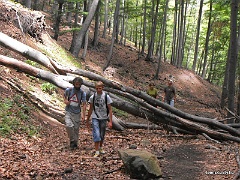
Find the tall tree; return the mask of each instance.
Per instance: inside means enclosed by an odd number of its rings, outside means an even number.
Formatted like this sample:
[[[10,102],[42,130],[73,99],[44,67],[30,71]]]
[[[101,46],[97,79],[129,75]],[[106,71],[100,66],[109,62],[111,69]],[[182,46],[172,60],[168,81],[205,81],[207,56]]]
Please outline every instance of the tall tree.
[[[177,17],[178,12],[177,14],[178,10],[177,12],[178,6],[178,0],[175,0],[174,16],[174,24],[173,33],[172,37],[173,35],[172,42],[172,47],[171,60],[171,64],[175,64],[176,60],[176,47],[177,31],[177,19],[178,15]]]
[[[153,7],[152,13],[153,11],[152,15],[153,13],[153,20],[151,32],[151,36],[148,48],[148,53],[145,59],[147,61],[151,61],[153,57],[152,57],[153,55],[154,43],[156,32],[157,23],[158,13],[160,0],[157,0],[156,9],[155,7],[155,12],[154,14],[154,9]],[[152,6],[154,7],[154,5]]]
[[[39,8],[40,2],[39,4],[39,0],[34,0],[33,3],[33,10],[42,10]]]
[[[144,4],[143,11],[144,9],[143,20],[143,28],[142,32],[143,30],[142,45],[141,54],[144,54],[146,41],[146,26],[147,16],[146,18],[147,15],[147,11],[146,13],[147,9],[147,0],[144,0],[143,6]]]
[[[121,14],[123,14],[121,16],[122,20],[121,27],[121,34],[120,32],[121,35],[120,44],[123,44],[123,40],[125,37],[125,4],[126,6],[125,0],[123,0],[123,4],[122,2],[123,6],[123,9],[122,7],[123,11]]]
[[[108,0],[105,0],[104,7],[105,7],[104,10],[104,28],[102,37],[105,38],[106,38],[106,33],[108,21],[108,3],[109,5]]]
[[[235,87],[236,71],[237,59],[238,55],[237,54],[237,23],[238,5],[238,0],[232,0],[231,3],[231,19],[230,28],[231,32],[230,37],[230,50],[229,69],[229,74],[228,93],[228,109],[233,112],[234,112],[234,107]],[[233,123],[234,121],[233,119],[229,119],[228,122],[229,123]],[[228,116],[229,117],[233,116],[232,115],[229,111]]]
[[[199,45],[199,41],[200,27],[201,23],[202,15],[203,1],[205,0],[201,0],[200,3],[200,5],[198,17],[197,27],[196,40],[195,45],[194,58],[192,68],[193,71],[195,72],[197,62],[198,58]]]
[[[76,38],[72,40],[75,42],[74,45],[75,46],[71,46],[70,51],[75,57],[78,57],[78,55],[82,46],[83,40],[88,29],[90,25],[96,11],[99,1],[100,0],[93,0],[89,13],[84,22],[81,29],[78,34]]]
[[[24,0],[24,5],[28,8],[30,9],[31,7],[31,0]]]
[[[113,30],[111,44],[109,53],[107,59],[107,60],[103,68],[103,71],[105,71],[109,65],[112,57],[113,52],[113,48],[115,40],[115,36],[117,35],[116,32],[117,25],[117,21],[119,13],[120,5],[120,0],[117,0],[116,2],[116,6],[114,14],[114,17]]]
[[[95,24],[94,35],[92,43],[92,44],[95,48],[98,44],[99,29],[100,23],[100,10],[101,0],[100,0],[97,7],[95,14]]]
[[[55,29],[54,39],[57,41],[59,34],[59,28],[61,20],[63,6],[64,0],[58,0],[58,11],[56,19],[56,21],[54,29]]]
[[[67,8],[66,19],[69,27],[70,25],[71,27],[72,21],[72,13],[74,10],[74,4],[76,3],[72,2],[67,2]]]
[[[184,30],[183,32],[184,26],[183,27],[184,23],[184,0],[182,0],[180,6],[180,11],[179,16],[180,16],[179,20],[179,24],[178,39],[177,57],[177,66],[179,69],[182,65],[183,53],[183,48],[184,42],[183,44],[184,38],[183,39]]]
[[[210,0],[210,5],[209,14],[208,25],[206,37],[204,51],[204,60],[203,64],[202,75],[201,73],[202,78],[205,78],[206,74],[207,64],[208,51],[209,47],[208,48],[209,42],[209,41],[211,30],[211,26],[212,10],[212,0]]]
[[[165,36],[165,34],[166,20],[168,8],[168,4],[169,0],[166,0],[166,2],[164,12],[164,16],[162,22],[162,26],[161,24],[162,28],[161,27],[162,31],[161,34],[160,47],[158,56],[157,60],[158,58],[158,65],[157,70],[155,74],[155,77],[153,78],[157,79],[160,71],[161,63],[163,48],[163,44]]]

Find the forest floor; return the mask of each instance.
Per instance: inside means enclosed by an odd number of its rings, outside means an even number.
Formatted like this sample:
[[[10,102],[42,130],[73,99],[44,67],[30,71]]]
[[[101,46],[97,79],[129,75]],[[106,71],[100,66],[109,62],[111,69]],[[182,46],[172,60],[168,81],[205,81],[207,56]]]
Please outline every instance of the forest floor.
[[[58,89],[56,93],[59,99],[50,102],[50,95],[43,92],[41,88],[41,82],[32,78],[17,70],[9,68],[0,65],[0,81],[1,103],[6,99],[15,99],[18,94],[21,97],[17,103],[24,104],[30,107],[36,107],[28,113],[31,122],[40,129],[38,136],[28,137],[23,134],[14,134],[9,138],[0,137],[0,179],[61,179],[65,180],[100,179],[131,179],[125,170],[122,162],[118,154],[118,149],[128,149],[130,145],[137,145],[137,148],[146,150],[154,154],[158,157],[163,174],[162,179],[185,180],[212,180],[233,179],[239,171],[238,163],[236,157],[238,157],[239,145],[233,142],[224,142],[218,143],[214,141],[208,140],[201,135],[191,135],[175,134],[164,129],[159,130],[131,129],[126,129],[121,132],[111,129],[107,131],[104,149],[107,153],[98,158],[93,158],[94,150],[91,133],[87,129],[84,122],[82,122],[80,131],[79,148],[73,151],[69,149],[69,144],[65,128],[62,119],[54,119],[48,114],[43,109],[53,108],[59,112],[63,112],[62,98],[63,90]],[[177,90],[177,99],[175,107],[184,112],[199,116],[212,118],[220,120],[225,118],[225,111],[220,109],[219,105],[220,101],[220,88],[215,86],[204,80],[192,72],[182,68],[177,68],[166,62],[162,62],[161,66],[161,70],[157,79],[153,79],[157,65],[157,60],[145,61],[143,55],[139,56],[135,48],[129,44],[125,46],[117,44],[114,47],[114,54],[109,67],[104,73],[101,68],[104,64],[110,48],[110,37],[104,39],[99,37],[99,43],[97,47],[93,47],[90,45],[85,62],[82,61],[83,68],[102,75],[107,78],[137,89],[145,91],[149,82],[154,82],[159,92],[159,99],[163,94],[163,89],[170,75],[174,77],[174,85]],[[23,36],[20,30],[11,23],[0,20],[1,24],[0,31],[9,35],[26,44],[33,46],[35,40]],[[26,91],[31,83],[34,83],[34,92],[38,100],[43,102],[49,106],[44,107],[40,110],[26,95]],[[57,43],[67,50],[70,47],[72,34],[70,32],[60,36]],[[128,122],[137,122],[147,124],[147,120],[130,115],[117,117]],[[22,56],[0,46],[0,53],[21,60],[25,59]],[[51,36],[53,33],[49,27],[48,32]],[[47,48],[48,42],[43,42]],[[90,30],[90,43],[92,38]]]

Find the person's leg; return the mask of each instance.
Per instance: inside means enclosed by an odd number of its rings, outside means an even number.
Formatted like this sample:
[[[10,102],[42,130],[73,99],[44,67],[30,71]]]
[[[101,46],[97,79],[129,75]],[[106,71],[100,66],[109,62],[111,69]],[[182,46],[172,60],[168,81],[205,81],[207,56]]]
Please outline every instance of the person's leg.
[[[74,147],[77,148],[79,139],[79,135],[80,121],[80,113],[78,114],[74,114],[73,117],[74,131]]]
[[[167,100],[165,100],[165,103],[169,104],[169,101]]]
[[[170,100],[170,106],[174,107],[174,100]]]
[[[95,151],[99,151],[100,146],[100,142],[94,142],[95,146]]]
[[[99,146],[100,144],[100,153],[103,153],[101,154],[105,153],[103,149],[102,149],[104,138],[105,140],[105,136],[106,128],[107,120],[101,120],[100,123],[100,134],[101,140]]]
[[[65,114],[66,112],[65,117],[65,121],[66,129],[70,142],[70,148],[73,148],[74,140],[74,125],[72,121],[72,115],[71,113],[66,111]]]
[[[95,119],[92,119],[93,135],[93,139],[95,148],[95,152],[96,151],[94,156],[96,157],[100,154],[99,151],[100,143],[101,139],[100,135],[99,120]]]

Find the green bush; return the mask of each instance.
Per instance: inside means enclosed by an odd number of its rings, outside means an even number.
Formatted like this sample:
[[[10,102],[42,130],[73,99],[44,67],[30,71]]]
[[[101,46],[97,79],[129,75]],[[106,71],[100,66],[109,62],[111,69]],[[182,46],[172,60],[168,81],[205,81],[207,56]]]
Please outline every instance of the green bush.
[[[9,137],[15,133],[22,134],[26,134],[31,137],[37,134],[38,132],[38,128],[37,128],[31,124],[29,115],[31,108],[24,104],[21,98],[21,96],[17,95],[16,95],[13,100],[8,98],[0,101],[0,118],[1,116],[0,123],[0,136],[5,137]]]
[[[43,83],[41,86],[42,91],[47,93],[51,95],[52,94],[55,92],[56,92],[57,87],[56,86],[52,84],[47,82],[48,83]]]

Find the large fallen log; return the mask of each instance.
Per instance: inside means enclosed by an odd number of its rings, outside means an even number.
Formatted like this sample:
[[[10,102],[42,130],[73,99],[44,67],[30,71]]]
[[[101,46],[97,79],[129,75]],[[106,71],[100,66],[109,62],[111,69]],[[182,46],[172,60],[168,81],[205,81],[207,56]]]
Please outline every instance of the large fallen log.
[[[216,131],[212,130],[207,127],[201,125],[201,126],[193,122],[188,120],[188,121],[181,118],[176,115],[166,111],[161,110],[149,104],[138,97],[133,96],[133,95],[126,92],[123,92],[119,90],[108,88],[109,91],[127,98],[131,101],[136,102],[137,105],[132,104],[133,108],[137,106],[137,109],[145,110],[145,113],[149,112],[148,115],[151,114],[155,119],[153,122],[157,123],[155,124],[167,123],[165,124],[172,123],[177,126],[177,122],[188,130],[197,132],[201,133],[205,133],[212,137],[219,138],[219,137],[223,140],[229,140],[239,142],[239,138],[227,134],[219,133]],[[22,71],[29,74],[47,81],[52,83],[64,89],[73,85],[67,81],[72,81],[73,77],[61,75],[57,75],[53,73],[33,67],[21,61],[15,60],[17,59],[10,58],[0,55],[0,64],[20,69]],[[217,127],[225,130],[231,134],[236,134],[235,129],[223,124],[218,124],[216,120],[208,122],[209,124],[217,126]],[[125,107],[126,104],[131,104],[130,102],[125,102],[123,101],[119,107],[120,108]],[[84,81],[86,85],[87,84],[93,86],[93,83],[88,82]],[[127,105],[127,109],[129,110],[129,107]],[[139,114],[144,114],[143,112]]]
[[[122,85],[113,81],[111,81],[95,73],[80,69],[74,67],[66,68],[68,67],[63,67],[57,63],[40,52],[29,47],[23,44],[23,51],[22,49],[12,45],[12,44],[16,44],[22,47],[22,43],[17,41],[12,38],[8,37],[2,33],[0,33],[0,44],[2,43],[5,47],[8,47],[13,50],[23,55],[27,55],[27,57],[36,62],[55,72],[56,70],[60,74],[66,75],[68,73],[74,74],[86,77],[92,80],[98,80],[102,81],[106,85],[116,90],[120,90],[117,92],[126,92],[125,94],[121,93],[124,97],[124,94],[128,98],[134,101],[136,100],[136,97],[141,99],[145,101],[149,104],[153,106],[158,106],[182,118],[192,120],[192,121],[204,123],[212,126],[224,129],[228,131],[234,135],[240,136],[240,132],[228,126],[226,126],[216,120],[211,119],[192,115],[181,111],[177,109],[148,95],[145,92],[137,90],[133,88]],[[165,117],[172,118],[165,115],[168,114],[161,113],[159,118],[154,118],[155,119],[164,121]],[[89,87],[94,87],[94,85],[86,82],[85,86],[86,85]],[[39,70],[39,74],[48,73]],[[147,104],[147,110],[150,107],[151,111],[154,110]],[[153,120],[154,124],[159,122]],[[15,42],[13,43],[8,43],[8,41]],[[12,65],[13,65],[18,62],[13,62]],[[136,113],[132,113],[135,115],[140,112]],[[29,53],[25,53],[26,50]],[[141,101],[141,100],[137,102],[139,103]],[[153,118],[148,118],[151,120]],[[143,103],[140,104],[144,105]],[[146,112],[145,115],[146,117]]]
[[[10,37],[5,34],[0,32],[0,45],[4,46],[4,47],[14,51],[20,54],[28,59],[35,61],[42,65],[46,67],[51,71],[55,73],[57,73],[57,72],[50,62],[49,58],[42,53],[20,42]]]

